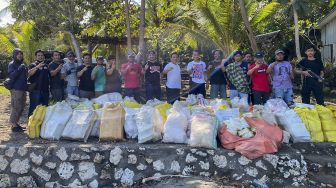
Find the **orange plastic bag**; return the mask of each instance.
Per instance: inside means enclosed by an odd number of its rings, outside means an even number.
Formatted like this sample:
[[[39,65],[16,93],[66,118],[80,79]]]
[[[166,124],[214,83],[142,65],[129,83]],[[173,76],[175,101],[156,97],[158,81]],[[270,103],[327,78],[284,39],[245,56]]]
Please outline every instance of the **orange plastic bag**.
[[[242,138],[238,136],[232,134],[227,130],[226,125],[222,126],[219,131],[219,135],[220,141],[223,147],[227,149],[233,149],[238,152],[250,159],[255,159],[264,155],[264,154],[277,152],[281,144],[283,136],[283,131],[277,126],[271,125],[262,119],[245,117],[246,122],[251,126],[256,128],[256,135],[252,138]]]

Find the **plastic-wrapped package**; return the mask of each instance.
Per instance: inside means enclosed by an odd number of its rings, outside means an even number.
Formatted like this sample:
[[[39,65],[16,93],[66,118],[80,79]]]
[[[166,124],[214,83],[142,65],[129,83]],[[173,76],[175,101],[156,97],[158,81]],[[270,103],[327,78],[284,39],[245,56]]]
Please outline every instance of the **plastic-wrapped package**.
[[[163,124],[161,115],[159,113],[156,109],[151,106],[150,106],[145,105],[140,108],[140,110],[136,115],[136,122],[138,133],[138,143],[144,143],[150,141],[156,141],[162,138],[162,133],[163,129],[162,124]]]
[[[125,123],[124,130],[125,128],[126,137],[129,139],[134,138],[132,139],[137,138],[138,134],[138,132],[136,122],[136,115],[140,110],[140,108],[132,108],[124,107],[125,113]]]
[[[92,128],[93,125],[96,118],[95,112],[91,109],[86,109],[88,110],[74,110],[72,116],[68,122],[67,123],[63,131],[62,136],[64,138],[75,140],[80,140],[86,142],[91,132]]]
[[[220,99],[214,99],[210,101],[209,104],[214,111],[219,110],[225,110],[230,108],[230,107],[226,100]]]
[[[91,131],[90,136],[97,137],[99,137],[100,128],[101,120],[102,116],[103,108],[98,109],[94,110],[95,114],[95,118],[96,117]]]
[[[198,104],[203,106],[207,106],[209,104],[208,100],[204,98],[202,94],[198,94],[197,96]]]
[[[113,104],[119,103],[123,101],[122,96],[120,93],[115,92],[113,93],[108,93],[100,96],[94,99],[92,99],[92,102],[97,103],[103,105],[107,103],[115,103]]]
[[[247,98],[242,98],[236,97],[232,100],[231,101],[232,108],[240,108],[238,109],[242,112],[248,112],[249,110],[249,106]]]
[[[35,109],[33,113],[29,118],[28,123],[28,134],[29,138],[39,138],[40,136],[41,126],[45,117],[46,113],[47,107],[42,105],[38,105]]]
[[[193,94],[189,94],[187,97],[186,101],[188,104],[189,105],[194,105],[198,103],[198,101],[196,95]]]
[[[162,103],[164,104],[160,104],[156,106],[155,105],[155,109],[157,109],[162,117],[164,124],[167,119],[167,111],[172,108],[172,105],[168,103]]]
[[[280,125],[288,132],[289,132],[294,143],[295,142],[309,142],[311,141],[311,137],[310,134],[301,119],[298,115],[294,110],[288,110],[280,113],[276,113],[276,117],[278,124],[279,125]]]
[[[214,112],[216,116],[220,123],[222,123],[224,121],[236,118],[239,118],[240,117],[240,113],[238,108],[227,108],[229,109],[221,110],[215,110]]]
[[[231,134],[238,135],[238,131],[240,131],[241,130],[249,127],[247,123],[244,118],[231,118],[233,119],[225,120],[224,123],[226,125],[227,129]]]
[[[161,104],[162,104],[166,103],[157,99],[151,99],[153,100],[148,100],[146,103],[147,107],[148,106],[154,107]]]
[[[245,131],[244,137],[248,137],[246,138],[240,137],[231,133],[228,129],[227,126],[223,126],[220,128],[218,136],[223,147],[227,149],[233,149],[238,152],[250,159],[255,159],[264,155],[264,154],[277,152],[280,146],[283,139],[283,131],[277,126],[272,126],[262,119],[258,118],[245,117],[246,122],[251,128],[255,129],[256,134],[252,138],[248,131]]]
[[[269,99],[264,106],[265,107],[264,109],[269,112],[273,112],[277,113],[284,112],[288,110],[289,110],[289,108],[287,104],[286,104],[284,100],[278,98],[276,99]]]
[[[170,113],[164,126],[164,131],[163,142],[170,143],[187,143],[187,130],[189,122],[188,123],[188,118],[184,111],[183,107],[175,102],[173,108],[171,109],[171,113]]]
[[[120,105],[116,105],[112,103],[106,103],[103,109],[100,128],[99,139],[100,140],[123,140],[124,138],[124,130],[125,112],[122,106]]]
[[[275,113],[273,112],[267,111],[264,106],[260,105],[255,105],[253,106],[253,110],[252,114],[254,118],[255,117],[263,119],[270,124],[275,125],[277,125],[277,122],[275,117]]]
[[[73,111],[71,107],[67,102],[63,101],[62,102],[58,102],[53,106],[47,108],[46,116],[43,122],[41,129],[41,137],[45,139],[55,140],[59,140],[66,125],[66,124],[71,117]]]
[[[191,121],[191,129],[189,143],[190,146],[199,147],[211,148],[216,149],[217,147],[217,143],[216,139],[218,126],[218,123],[215,117],[207,114],[198,113],[198,114],[193,115]]]

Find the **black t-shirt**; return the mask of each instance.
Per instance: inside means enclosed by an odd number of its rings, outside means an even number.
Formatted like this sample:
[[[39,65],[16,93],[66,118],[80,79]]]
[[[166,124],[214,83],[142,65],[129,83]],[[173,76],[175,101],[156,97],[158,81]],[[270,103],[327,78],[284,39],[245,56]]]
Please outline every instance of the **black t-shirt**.
[[[301,70],[305,71],[309,70],[320,76],[321,72],[322,70],[323,72],[324,68],[323,64],[321,60],[316,58],[315,60],[309,60],[306,58],[300,61],[298,66],[296,67],[303,69]],[[305,77],[305,80],[309,81],[313,80],[317,81],[318,79],[314,77]]]
[[[160,75],[162,71],[162,64],[158,62],[149,62],[148,60],[147,65],[149,66],[145,73],[145,76],[146,84],[160,84]]]
[[[36,83],[34,90],[40,90],[46,92],[50,91],[49,90],[50,75],[49,71],[48,66],[46,63],[45,65],[36,71],[34,75],[30,76],[28,80],[31,83]],[[29,69],[31,69],[35,67],[39,64],[39,62],[35,62],[29,65]]]
[[[59,71],[55,76],[51,76],[50,83],[50,88],[53,89],[63,89],[64,85],[64,80],[61,79],[61,71]],[[57,69],[60,64],[59,63],[51,62],[48,67],[49,71],[53,71],[53,70]]]
[[[222,70],[216,70],[216,74],[215,72],[212,77],[210,79],[210,84],[221,85],[226,84],[226,81],[224,73]],[[220,65],[222,63],[220,62],[219,62],[214,61],[210,62],[208,66],[212,65],[212,68],[210,70],[210,75],[215,71],[216,67]]]
[[[85,91],[94,91],[94,82],[91,77],[91,74],[94,67],[91,65],[90,67],[89,65],[87,69],[79,79],[79,89]],[[77,72],[80,72],[85,66],[86,65],[82,65],[78,67],[77,68]]]

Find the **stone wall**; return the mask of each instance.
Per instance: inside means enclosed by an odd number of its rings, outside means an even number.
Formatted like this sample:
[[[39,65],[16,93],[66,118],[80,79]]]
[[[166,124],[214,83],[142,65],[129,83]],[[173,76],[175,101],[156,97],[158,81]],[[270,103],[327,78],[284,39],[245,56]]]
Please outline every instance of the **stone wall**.
[[[146,177],[165,175],[179,174],[189,176],[203,176],[212,178],[217,177],[228,177],[233,180],[246,183],[258,179],[262,179],[267,180],[267,184],[272,187],[272,185],[300,185],[305,179],[307,172],[307,165],[302,156],[297,150],[285,146],[277,155],[270,154],[258,159],[252,161],[231,150],[226,150],[221,148],[216,150],[200,148],[191,148],[184,145],[153,144],[119,143],[108,144],[100,143],[92,145],[86,144],[71,143],[67,145],[62,144],[61,146],[55,144],[30,146],[4,145],[0,145],[0,187],[56,187],[82,185],[93,187],[130,186],[139,185],[142,179]]]

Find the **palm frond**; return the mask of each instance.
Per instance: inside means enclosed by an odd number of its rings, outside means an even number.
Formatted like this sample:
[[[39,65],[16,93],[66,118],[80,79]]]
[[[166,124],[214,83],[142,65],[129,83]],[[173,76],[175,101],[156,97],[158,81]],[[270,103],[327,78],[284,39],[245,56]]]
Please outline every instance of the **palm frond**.
[[[251,23],[254,25],[258,24],[273,13],[274,13],[276,8],[281,4],[275,1],[272,2],[267,4],[263,7],[262,7],[258,13],[256,13],[256,15],[252,18]]]

